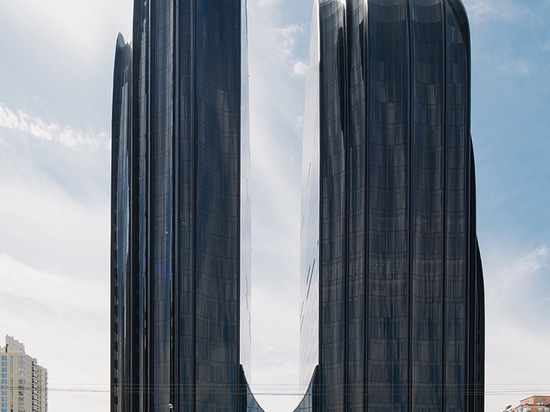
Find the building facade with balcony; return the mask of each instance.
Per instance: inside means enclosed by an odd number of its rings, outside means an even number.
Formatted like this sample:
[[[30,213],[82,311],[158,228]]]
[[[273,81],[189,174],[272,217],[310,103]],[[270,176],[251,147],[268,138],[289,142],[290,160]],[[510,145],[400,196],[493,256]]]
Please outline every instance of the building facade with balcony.
[[[39,365],[36,358],[34,358],[25,353],[25,348],[24,344],[9,336],[6,336],[4,347],[0,347],[0,412],[47,412],[48,408],[47,389],[47,369]]]

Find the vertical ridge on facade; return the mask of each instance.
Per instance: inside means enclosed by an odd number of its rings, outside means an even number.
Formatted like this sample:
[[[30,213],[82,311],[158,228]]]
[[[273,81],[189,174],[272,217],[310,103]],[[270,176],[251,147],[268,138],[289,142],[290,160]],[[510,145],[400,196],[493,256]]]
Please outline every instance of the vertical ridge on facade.
[[[475,180],[470,132],[470,47],[468,21],[460,0],[319,0],[315,10],[310,57],[310,78],[318,77],[317,84],[308,81],[308,114],[313,101],[319,114],[306,116],[304,135],[304,197],[302,229],[302,350],[301,378],[304,389],[307,385],[307,371],[314,374],[299,410],[380,410],[388,408],[405,411],[483,411],[484,315],[483,284],[475,221]],[[318,334],[318,347],[311,347],[311,336]],[[365,34],[365,46],[358,45],[362,29]],[[359,59],[359,49],[365,53],[365,62]],[[318,255],[309,248],[318,243]],[[364,81],[357,76],[364,67]]]
[[[248,103],[246,51],[246,0],[135,0],[132,45],[118,38],[115,59],[113,98],[112,260],[111,265],[112,293],[111,412],[140,412],[169,410],[169,404],[177,411],[213,410],[261,411],[245,380],[250,374],[250,241]]]

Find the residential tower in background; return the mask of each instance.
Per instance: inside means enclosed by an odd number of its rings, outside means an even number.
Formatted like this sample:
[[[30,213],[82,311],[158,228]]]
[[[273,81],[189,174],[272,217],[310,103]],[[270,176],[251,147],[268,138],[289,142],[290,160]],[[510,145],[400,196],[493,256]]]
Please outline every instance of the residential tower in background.
[[[24,344],[9,336],[5,337],[5,346],[0,348],[0,362],[1,372],[0,389],[1,393],[0,402],[0,412],[48,412],[47,384],[47,369],[39,365],[36,358],[33,358],[25,353],[25,348]]]

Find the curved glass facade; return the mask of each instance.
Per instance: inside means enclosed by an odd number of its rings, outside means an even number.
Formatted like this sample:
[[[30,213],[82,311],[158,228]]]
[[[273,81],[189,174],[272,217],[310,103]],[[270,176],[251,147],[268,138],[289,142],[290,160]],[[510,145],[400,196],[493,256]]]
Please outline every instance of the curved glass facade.
[[[293,412],[314,412],[320,410],[319,396],[320,392],[319,380],[318,367],[316,367],[313,374],[304,396],[298,406]]]
[[[176,411],[212,410],[261,410],[250,393],[244,376],[250,373],[250,211],[248,189],[249,164],[246,0],[136,0],[134,6],[133,41],[131,47],[119,36],[115,56],[112,141],[112,252],[111,267],[112,289],[112,385],[111,408],[113,412],[167,410],[170,403]]]
[[[112,131],[112,161],[111,202],[112,206],[111,221],[112,228],[111,235],[111,348],[112,370],[111,378],[113,398],[123,399],[125,390],[122,385],[128,377],[130,372],[130,359],[125,359],[122,355],[130,352],[129,325],[123,321],[129,316],[130,304],[129,287],[130,277],[129,273],[130,245],[130,166],[131,162],[130,151],[131,128],[129,111],[131,84],[131,51],[130,46],[126,44],[123,37],[119,35],[116,46],[114,78]]]
[[[470,43],[467,17],[461,0],[319,0],[314,11],[304,137],[302,248],[301,380],[305,387],[316,365],[318,369],[313,385],[318,387],[317,410],[482,411],[484,406],[484,294],[480,256],[476,240],[474,163],[470,134]]]

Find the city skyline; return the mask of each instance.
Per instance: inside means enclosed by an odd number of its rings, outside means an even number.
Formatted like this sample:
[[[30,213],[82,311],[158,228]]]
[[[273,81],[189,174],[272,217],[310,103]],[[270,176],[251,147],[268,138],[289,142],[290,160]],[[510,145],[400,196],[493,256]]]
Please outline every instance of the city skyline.
[[[1,301],[15,304],[15,322],[6,323],[8,308],[0,305],[0,329],[21,339],[49,369],[51,392],[50,405],[68,412],[75,401],[84,400],[83,412],[105,410],[108,404],[108,252],[110,109],[114,39],[119,31],[130,34],[131,1],[82,3],[59,0],[46,4],[24,0],[16,3],[1,0],[1,47],[4,57],[0,72],[3,81],[0,116],[0,173],[1,209],[0,265],[3,278],[15,287]],[[548,1],[534,0],[528,4],[518,1],[464,0],[471,21],[473,54],[472,129],[476,155],[478,192],[478,232],[483,255],[487,295],[487,410],[504,407],[536,391],[548,392],[544,375],[547,332],[539,327],[549,315],[546,294],[550,256],[548,209],[549,196],[543,188],[548,184],[550,159],[548,137],[550,37],[545,26],[550,16]],[[265,410],[292,410],[297,404],[298,317],[298,297],[291,289],[298,286],[298,247],[301,128],[312,1],[260,0],[249,2],[253,237],[252,320],[252,386]],[[267,188],[257,185],[267,179],[272,182]],[[285,301],[277,302],[271,297],[283,295]],[[27,283],[41,286],[28,291]],[[62,339],[42,339],[55,334]],[[42,332],[32,336],[30,330]]]

